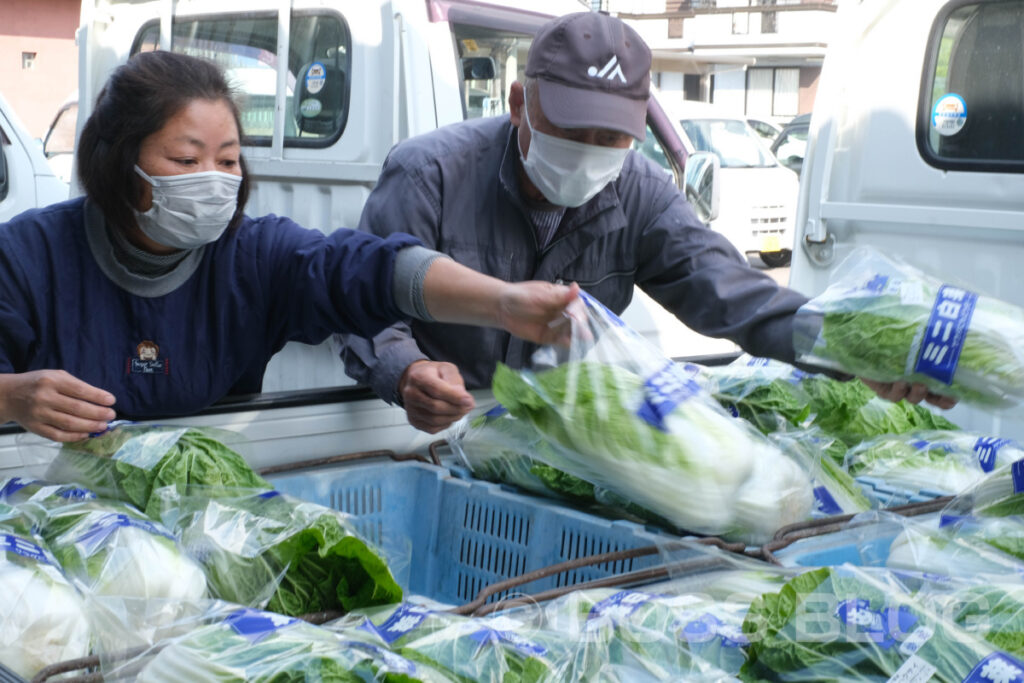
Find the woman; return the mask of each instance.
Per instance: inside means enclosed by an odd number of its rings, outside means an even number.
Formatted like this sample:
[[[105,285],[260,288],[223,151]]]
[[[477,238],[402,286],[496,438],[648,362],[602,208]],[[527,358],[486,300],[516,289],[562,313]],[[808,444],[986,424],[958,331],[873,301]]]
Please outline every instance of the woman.
[[[259,392],[267,361],[290,340],[317,344],[333,332],[355,332],[368,337],[404,317],[498,327],[536,342],[548,343],[565,332],[547,324],[558,317],[577,289],[539,282],[511,284],[479,274],[424,248],[408,234],[383,239],[343,229],[326,236],[274,215],[254,219],[242,214],[250,186],[242,156],[239,111],[221,71],[209,62],[168,52],[141,53],[113,72],[81,134],[76,163],[87,196],[25,213],[0,228],[0,422],[14,420],[28,430],[55,440],[76,440],[103,429],[117,415],[134,419],[195,412],[229,394]]]

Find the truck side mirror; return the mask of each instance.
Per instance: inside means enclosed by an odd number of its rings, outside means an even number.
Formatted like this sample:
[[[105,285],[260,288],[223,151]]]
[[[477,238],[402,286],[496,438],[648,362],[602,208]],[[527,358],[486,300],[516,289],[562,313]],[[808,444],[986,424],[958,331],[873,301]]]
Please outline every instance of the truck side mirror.
[[[695,152],[687,156],[684,174],[685,178],[685,194],[687,199],[693,207],[699,220],[705,223],[709,223],[717,218],[719,213],[720,173],[720,161],[717,155],[709,152]]]
[[[492,57],[486,56],[484,57],[468,57],[461,60],[463,71],[463,76],[465,80],[490,80],[495,78],[497,70],[495,63]]]

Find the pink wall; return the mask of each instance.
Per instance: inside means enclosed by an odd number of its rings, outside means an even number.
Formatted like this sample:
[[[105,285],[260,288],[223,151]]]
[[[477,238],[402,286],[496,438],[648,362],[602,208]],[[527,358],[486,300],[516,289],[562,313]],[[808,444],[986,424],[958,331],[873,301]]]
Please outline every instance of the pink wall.
[[[0,91],[32,136],[42,138],[60,105],[77,87],[77,48],[74,43],[74,35],[79,23],[80,0],[0,0]],[[22,70],[22,52],[36,52],[35,69]]]

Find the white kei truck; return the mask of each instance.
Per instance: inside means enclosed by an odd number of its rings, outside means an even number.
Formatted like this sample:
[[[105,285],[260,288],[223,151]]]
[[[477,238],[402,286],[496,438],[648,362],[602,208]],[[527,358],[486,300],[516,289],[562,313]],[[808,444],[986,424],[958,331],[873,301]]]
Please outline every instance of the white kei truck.
[[[284,214],[304,226],[325,231],[355,226],[390,148],[403,139],[472,117],[505,115],[510,83],[522,77],[533,33],[554,15],[588,9],[576,0],[485,1],[467,0],[249,0],[84,0],[77,40],[79,51],[78,131],[89,115],[96,96],[112,70],[139,51],[165,49],[208,58],[223,66],[241,96],[245,156],[254,183],[247,210],[250,215]],[[408,425],[403,409],[387,405],[366,388],[354,386],[330,342],[319,346],[290,344],[272,360],[260,395],[230,397],[198,415],[170,418],[157,423],[223,428],[239,433],[247,444],[241,450],[253,467],[268,475],[281,490],[355,514],[367,538],[387,546],[387,533],[413,541],[391,564],[413,592],[453,604],[466,603],[490,583],[581,556],[649,545],[656,535],[633,522],[611,521],[530,498],[490,483],[453,477],[447,468],[415,461],[392,462],[386,455],[438,458],[435,441]],[[642,151],[660,163],[709,222],[717,213],[719,164],[712,154],[687,154],[679,128],[652,98],[648,114],[649,131]],[[0,478],[45,476],[46,466],[22,446],[31,436],[13,424],[0,425]],[[685,328],[647,298],[639,295],[625,318],[657,341],[673,342],[664,331]],[[65,194],[28,196],[1,219],[65,198]],[[282,470],[315,462],[321,467],[316,476],[282,474]],[[630,569],[633,559],[593,569],[598,577]],[[366,464],[329,467],[338,456],[343,460],[370,458]],[[591,575],[572,571],[571,585]],[[82,192],[73,176],[71,195]]]
[[[5,222],[20,213],[28,209],[60,201],[68,197],[68,185],[60,180],[53,172],[39,144],[30,135],[0,93],[0,223]]]
[[[804,165],[792,249],[792,286],[810,296],[825,290],[832,270],[852,248],[866,244],[1024,307],[1024,174],[1024,0],[851,0],[840,7],[847,32],[832,45],[825,62]],[[225,0],[94,0],[85,4],[79,33],[82,119],[110,70],[136,51],[160,47],[209,57],[226,65],[246,93],[243,118],[249,138],[244,150],[256,185],[248,210],[253,215],[274,212],[321,230],[354,225],[389,148],[401,139],[468,117],[503,113],[509,83],[522,73],[530,37],[550,12],[584,8],[520,3],[515,8],[466,0],[373,0],[359,3],[324,0],[249,0],[243,9]],[[627,554],[665,536],[655,528],[591,515],[521,495],[503,486],[462,478],[455,471],[413,461],[335,465],[362,452],[446,455],[406,423],[404,412],[349,384],[332,349],[289,346],[269,367],[263,395],[228,399],[197,415],[162,422],[233,429],[249,441],[243,455],[282,490],[355,514],[370,540],[380,541],[388,525],[411,540],[399,572],[409,590],[448,604],[468,603],[488,584],[582,556],[622,551],[626,555],[589,568],[561,565],[518,590],[527,592],[588,581],[648,567],[653,558]],[[676,127],[653,100],[648,120],[664,164],[684,188],[715,177],[714,163],[687,164]],[[949,417],[965,428],[1012,438],[1024,438],[1024,421],[959,405]],[[0,433],[0,475],[32,476],[45,464],[28,459],[20,430],[9,426]],[[714,194],[687,191],[709,219],[714,213]],[[963,137],[948,135],[939,105],[948,106]],[[308,77],[313,63],[320,64],[315,80]],[[656,318],[643,313],[629,322]]]

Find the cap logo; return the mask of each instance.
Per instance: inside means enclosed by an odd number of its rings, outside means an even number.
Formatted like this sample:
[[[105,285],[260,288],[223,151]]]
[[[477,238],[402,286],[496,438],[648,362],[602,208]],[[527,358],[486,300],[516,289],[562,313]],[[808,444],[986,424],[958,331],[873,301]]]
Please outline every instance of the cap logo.
[[[609,61],[600,69],[593,65],[589,66],[587,73],[591,78],[600,78],[610,80],[617,78],[623,83],[628,83],[625,77],[616,55],[613,55]]]

